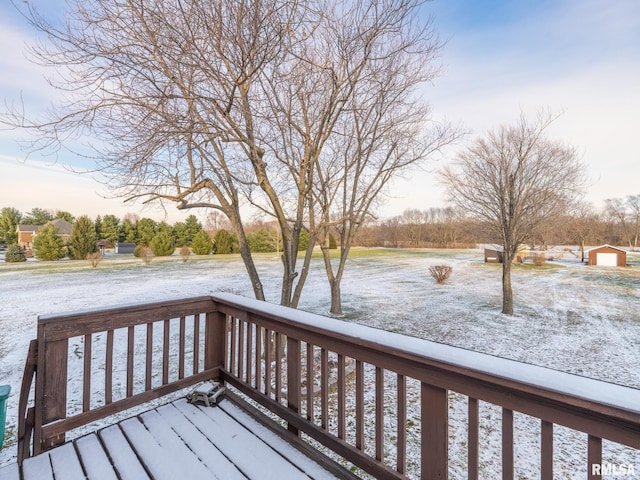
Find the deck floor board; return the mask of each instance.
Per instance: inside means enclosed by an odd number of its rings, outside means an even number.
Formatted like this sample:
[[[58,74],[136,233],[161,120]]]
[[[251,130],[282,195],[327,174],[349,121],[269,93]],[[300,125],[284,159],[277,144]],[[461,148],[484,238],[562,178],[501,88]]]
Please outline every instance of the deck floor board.
[[[218,407],[194,406],[180,399],[75,440],[37,456],[25,460],[22,469],[23,480],[115,480],[173,480],[181,478],[196,478],[200,480],[262,480],[301,479],[328,480],[336,477],[261,424],[233,403],[225,399]],[[0,468],[0,480],[20,480],[20,473],[16,465]]]

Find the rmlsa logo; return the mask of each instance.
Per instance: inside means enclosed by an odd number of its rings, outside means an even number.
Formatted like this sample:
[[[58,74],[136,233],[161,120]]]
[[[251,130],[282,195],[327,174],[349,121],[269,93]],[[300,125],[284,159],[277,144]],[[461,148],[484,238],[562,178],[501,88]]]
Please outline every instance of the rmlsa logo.
[[[592,464],[592,475],[601,475],[622,476],[626,476],[635,475],[635,470],[633,464],[617,464],[606,463],[602,464]]]

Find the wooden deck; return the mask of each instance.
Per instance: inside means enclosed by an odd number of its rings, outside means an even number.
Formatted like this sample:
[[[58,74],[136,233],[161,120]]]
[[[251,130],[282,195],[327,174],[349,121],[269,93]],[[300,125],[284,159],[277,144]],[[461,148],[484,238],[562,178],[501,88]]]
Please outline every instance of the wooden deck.
[[[225,480],[244,479],[276,480],[289,479],[330,479],[341,478],[331,473],[254,418],[230,400],[223,400],[218,406],[210,407],[192,405],[182,398],[173,402],[72,441],[24,461],[22,471],[24,480],[69,480],[84,479],[95,480],[140,479],[173,480],[182,478],[198,480],[215,479]],[[16,463],[0,469],[0,480],[20,480],[20,474]]]

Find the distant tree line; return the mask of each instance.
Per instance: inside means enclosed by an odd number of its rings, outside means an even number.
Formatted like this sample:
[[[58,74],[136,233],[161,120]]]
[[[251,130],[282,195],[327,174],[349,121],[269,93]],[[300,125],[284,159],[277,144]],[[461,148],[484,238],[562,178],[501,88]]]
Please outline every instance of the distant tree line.
[[[452,207],[434,207],[425,209],[407,209],[400,215],[368,222],[362,228],[357,240],[357,245],[370,247],[381,246],[393,248],[465,248],[484,243],[493,243],[500,245],[501,241],[486,224],[473,220],[460,209]],[[604,207],[599,210],[589,203],[582,203],[558,219],[542,223],[529,240],[529,244],[543,250],[553,245],[575,245],[582,249],[586,246],[609,244],[627,248],[634,251],[640,248],[640,194],[605,200]]]
[[[205,227],[192,215],[172,226],[149,218],[138,219],[135,215],[128,215],[121,219],[114,215],[98,216],[94,221],[84,215],[77,218],[65,211],[52,212],[37,208],[23,214],[14,208],[5,207],[0,210],[0,245],[10,246],[17,243],[17,225],[22,224],[43,225],[56,218],[65,219],[74,225],[69,245],[59,244],[54,231],[41,230],[36,238],[40,238],[47,257],[60,258],[68,255],[72,258],[83,258],[97,249],[97,240],[104,240],[112,246],[119,241],[152,247],[156,255],[170,255],[177,248],[188,245],[195,254],[224,253],[238,253],[238,239],[229,223],[217,217],[209,218]],[[411,248],[467,248],[484,243],[501,244],[499,240],[484,223],[470,219],[462,210],[452,207],[432,207],[427,209],[407,208],[401,215],[370,221],[364,224],[356,240],[357,245],[370,247]],[[557,221],[548,222],[538,229],[529,243],[538,248],[545,249],[551,245],[577,245],[582,249],[586,246],[609,244],[638,250],[640,237],[640,194],[608,199],[599,211],[591,203],[583,203]],[[247,238],[252,252],[279,252],[282,248],[282,240],[277,223],[256,220],[247,229]],[[308,231],[303,230],[299,250],[306,250],[309,240]],[[330,234],[330,245],[335,248],[339,231]]]
[[[88,255],[98,251],[98,241],[106,242],[106,247],[112,248],[117,242],[132,243],[138,245],[135,254],[139,254],[140,248],[150,246],[155,256],[167,256],[173,254],[176,248],[188,247],[197,255],[238,253],[238,238],[228,223],[216,217],[208,220],[206,230],[194,214],[172,225],[147,218],[139,218],[134,215],[127,215],[122,219],[114,215],[97,216],[94,221],[85,215],[77,218],[67,211],[52,212],[44,209],[36,208],[24,214],[11,206],[0,209],[0,245],[12,246],[9,256],[10,261],[22,261],[26,256],[17,245],[18,240],[17,225],[36,225],[41,226],[34,240],[34,252],[37,258],[49,260],[56,260],[67,256],[72,259],[85,259]],[[258,221],[248,227],[247,236],[251,250],[255,252],[280,252],[282,248],[282,239],[276,223]],[[64,219],[72,224],[72,231],[68,242],[64,242],[55,226],[47,224],[54,219]],[[301,235],[300,250],[306,249],[309,242],[309,234],[305,230]]]

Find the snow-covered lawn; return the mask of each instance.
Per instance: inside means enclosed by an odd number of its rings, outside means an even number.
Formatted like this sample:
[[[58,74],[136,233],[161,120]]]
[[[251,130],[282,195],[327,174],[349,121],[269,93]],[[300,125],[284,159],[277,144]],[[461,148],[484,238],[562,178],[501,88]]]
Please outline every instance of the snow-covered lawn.
[[[343,284],[344,319],[427,339],[620,384],[640,388],[640,266],[632,254],[629,259],[633,266],[628,268],[586,267],[567,251],[555,253],[556,260],[539,269],[530,265],[514,267],[513,276],[516,316],[501,316],[501,267],[495,264],[485,264],[480,250],[373,250],[357,249],[350,261]],[[6,448],[0,451],[0,465],[13,460],[19,387],[29,340],[36,337],[36,315],[170,298],[191,296],[224,291],[252,297],[250,284],[239,256],[196,257],[183,264],[179,257],[156,259],[146,267],[138,258],[107,256],[97,269],[91,269],[87,262],[29,262],[25,264],[0,264],[0,383],[13,386],[8,408]],[[328,309],[329,292],[320,257],[316,259],[300,304],[301,309],[324,315]],[[258,257],[258,266],[270,302],[276,303],[279,298],[281,263],[275,255],[265,254]],[[436,285],[427,268],[435,263],[453,266],[453,272],[446,285]],[[489,409],[481,415],[494,416]]]

